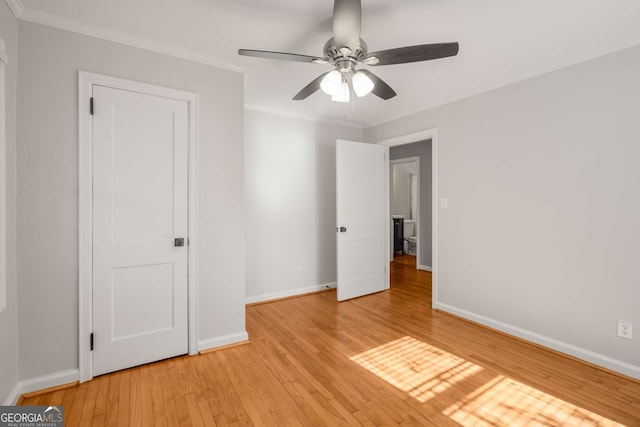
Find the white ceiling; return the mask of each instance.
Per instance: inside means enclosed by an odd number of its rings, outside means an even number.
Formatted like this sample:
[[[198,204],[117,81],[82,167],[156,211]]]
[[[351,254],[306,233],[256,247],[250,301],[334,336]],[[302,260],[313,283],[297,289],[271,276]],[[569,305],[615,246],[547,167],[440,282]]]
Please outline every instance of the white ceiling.
[[[283,62],[237,56],[238,48],[280,51],[322,56],[322,46],[331,36],[332,0],[24,0],[6,0],[15,10],[24,7],[20,18],[116,40],[122,40],[237,70],[245,71],[245,106],[251,108],[322,120],[343,121],[364,125],[381,122],[435,106],[624,48],[640,44],[640,0],[363,0],[362,36],[371,51],[425,43],[459,41],[461,53],[456,57],[426,62],[369,68],[396,90],[398,96],[386,102],[370,94],[350,104],[333,103],[320,91],[304,101],[291,101],[292,96],[329,67],[315,64]]]

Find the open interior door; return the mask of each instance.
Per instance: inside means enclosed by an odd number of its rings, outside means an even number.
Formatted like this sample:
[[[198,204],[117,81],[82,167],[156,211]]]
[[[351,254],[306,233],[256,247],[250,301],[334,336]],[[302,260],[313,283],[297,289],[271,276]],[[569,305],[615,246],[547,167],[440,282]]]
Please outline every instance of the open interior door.
[[[388,225],[386,222],[388,173],[387,146],[341,140],[337,140],[336,150],[337,260],[337,300],[341,301],[381,291],[389,287],[389,275],[387,265],[387,246]]]

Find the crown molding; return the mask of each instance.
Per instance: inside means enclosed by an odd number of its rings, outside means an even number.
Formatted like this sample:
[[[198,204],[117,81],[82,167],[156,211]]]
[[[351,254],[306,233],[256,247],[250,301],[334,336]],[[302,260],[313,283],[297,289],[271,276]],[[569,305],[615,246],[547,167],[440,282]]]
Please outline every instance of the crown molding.
[[[271,109],[256,105],[246,105],[244,109],[294,118],[345,126],[361,129],[366,129],[418,114],[457,101],[487,92],[541,75],[584,62],[622,50],[640,45],[640,40],[627,40],[623,42],[580,53],[576,55],[537,65],[527,71],[513,75],[497,81],[434,100],[418,108],[382,119],[361,123],[319,118],[312,116],[300,115]],[[115,31],[44,13],[26,9],[20,0],[4,0],[17,19],[116,43],[150,51],[243,74],[247,72],[246,68],[219,60],[214,57],[198,52]]]
[[[34,23],[74,33],[158,53],[235,72],[246,73],[246,69],[237,65],[221,61],[211,56],[165,43],[159,42],[104,28],[36,11],[25,9],[19,0],[5,0],[16,17],[23,21]]]
[[[21,1],[22,0],[5,0],[5,2],[14,15],[17,19],[21,19],[21,17],[25,11],[25,9]]]

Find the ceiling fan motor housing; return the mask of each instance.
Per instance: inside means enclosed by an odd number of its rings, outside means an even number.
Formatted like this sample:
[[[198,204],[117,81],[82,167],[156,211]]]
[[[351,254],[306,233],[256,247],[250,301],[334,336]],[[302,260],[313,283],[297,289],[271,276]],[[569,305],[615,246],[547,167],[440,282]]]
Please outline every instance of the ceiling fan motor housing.
[[[364,59],[368,52],[366,43],[361,39],[359,39],[359,45],[354,48],[347,46],[337,47],[334,38],[330,38],[325,44],[323,50],[324,56],[328,62],[332,63],[338,67],[341,62],[347,61],[351,62],[353,66]]]

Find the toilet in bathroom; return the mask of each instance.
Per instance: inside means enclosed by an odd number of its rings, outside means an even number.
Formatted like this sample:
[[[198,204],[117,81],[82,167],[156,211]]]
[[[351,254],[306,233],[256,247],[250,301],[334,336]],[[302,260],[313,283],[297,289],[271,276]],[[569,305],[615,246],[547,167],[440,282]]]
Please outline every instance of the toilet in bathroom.
[[[404,253],[415,256],[416,254],[416,247],[417,241],[415,221],[410,219],[404,219]]]

